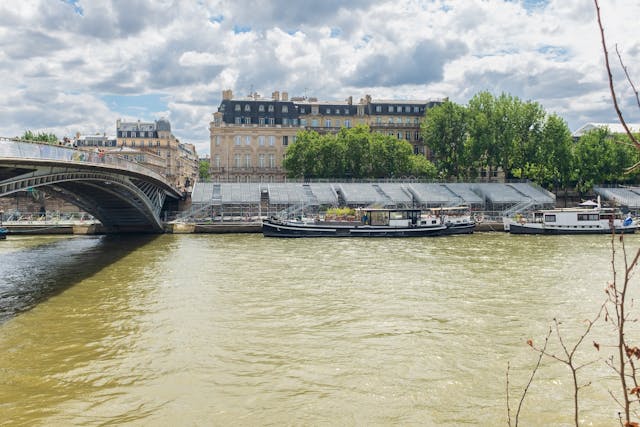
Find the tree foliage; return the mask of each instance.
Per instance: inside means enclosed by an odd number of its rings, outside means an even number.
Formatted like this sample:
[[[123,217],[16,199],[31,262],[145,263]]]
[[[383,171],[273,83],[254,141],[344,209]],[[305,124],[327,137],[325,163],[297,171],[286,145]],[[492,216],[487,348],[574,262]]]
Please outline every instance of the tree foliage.
[[[33,141],[53,143],[57,143],[58,139],[56,135],[52,133],[41,132],[35,133],[29,130],[28,130],[22,135],[21,139],[29,141]]]
[[[547,114],[538,103],[503,94],[497,97],[487,92],[480,92],[473,97],[465,107],[448,101],[428,111],[421,127],[422,136],[432,154],[438,176],[447,179],[463,179],[475,177],[480,168],[492,172],[500,168],[508,179],[529,179],[547,188],[556,190],[574,185],[581,191],[589,190],[596,183],[631,182],[637,180],[637,175],[624,174],[625,170],[638,162],[638,155],[629,144],[621,143],[620,138],[603,129],[586,134],[575,144],[565,121],[555,114]]]
[[[359,126],[352,128],[343,128],[335,135],[327,134],[321,135],[311,129],[298,132],[296,141],[287,148],[284,166],[290,178],[350,178],[359,179],[363,178],[416,177],[431,178],[435,176],[435,167],[423,156],[413,154],[412,147],[407,141],[396,139],[395,137],[371,132],[367,126]]]
[[[199,162],[199,178],[201,181],[205,181],[209,179],[210,175],[210,171],[209,170],[210,166],[210,162],[209,159],[201,159]]]

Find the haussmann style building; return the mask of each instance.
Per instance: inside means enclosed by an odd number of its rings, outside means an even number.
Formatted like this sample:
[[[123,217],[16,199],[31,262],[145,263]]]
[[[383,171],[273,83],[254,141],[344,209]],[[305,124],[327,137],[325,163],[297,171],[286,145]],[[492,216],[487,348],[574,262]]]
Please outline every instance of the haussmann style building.
[[[165,175],[170,183],[177,188],[184,191],[190,191],[198,176],[199,166],[199,160],[194,144],[182,143],[172,134],[170,122],[164,118],[153,122],[124,122],[117,119],[116,126],[116,146],[115,151],[124,157],[138,162]]]
[[[287,92],[274,92],[269,100],[255,93],[245,98],[234,98],[231,89],[222,92],[222,101],[210,124],[210,169],[212,180],[219,182],[283,182],[286,175],[282,165],[287,146],[295,141],[297,132],[306,129],[324,133],[336,133],[343,127],[348,128],[363,124],[369,126],[372,132],[381,132],[407,141],[414,147],[414,153],[426,155],[427,151],[420,135],[420,124],[428,109],[440,104],[442,100],[415,101],[403,100],[373,100],[368,94],[355,104],[351,96],[343,102],[331,102],[319,101],[315,98],[297,97],[289,98]]]

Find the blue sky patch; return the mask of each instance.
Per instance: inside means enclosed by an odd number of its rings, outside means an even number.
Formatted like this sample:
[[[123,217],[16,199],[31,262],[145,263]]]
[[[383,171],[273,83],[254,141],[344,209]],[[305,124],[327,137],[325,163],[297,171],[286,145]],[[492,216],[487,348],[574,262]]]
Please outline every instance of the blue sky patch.
[[[246,33],[251,31],[251,26],[241,25],[234,25],[233,28],[234,33],[238,34],[241,33]]]
[[[222,15],[216,15],[218,16],[213,16],[209,18],[209,21],[212,23],[220,23],[224,21],[224,16]]]
[[[84,12],[82,8],[79,4],[79,0],[62,0],[63,2],[68,4],[72,6],[74,9],[75,13],[81,16],[83,16]]]
[[[143,120],[157,120],[159,112],[167,111],[167,96],[162,94],[146,94],[144,95],[104,95],[101,97],[110,109],[125,116]]]

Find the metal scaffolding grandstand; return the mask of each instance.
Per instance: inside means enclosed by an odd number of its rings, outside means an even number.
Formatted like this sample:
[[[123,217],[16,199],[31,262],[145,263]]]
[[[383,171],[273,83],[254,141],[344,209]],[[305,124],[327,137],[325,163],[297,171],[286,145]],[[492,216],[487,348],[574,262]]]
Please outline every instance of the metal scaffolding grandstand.
[[[185,221],[255,221],[285,212],[291,215],[308,215],[322,212],[331,207],[345,206],[356,207],[378,206],[383,207],[413,207],[428,208],[467,205],[474,211],[481,211],[497,217],[536,208],[551,207],[555,205],[555,195],[531,183],[426,183],[404,182],[357,183],[333,182],[293,183],[198,183],[194,186],[191,209],[181,214],[178,218]],[[640,207],[640,192],[638,196]]]

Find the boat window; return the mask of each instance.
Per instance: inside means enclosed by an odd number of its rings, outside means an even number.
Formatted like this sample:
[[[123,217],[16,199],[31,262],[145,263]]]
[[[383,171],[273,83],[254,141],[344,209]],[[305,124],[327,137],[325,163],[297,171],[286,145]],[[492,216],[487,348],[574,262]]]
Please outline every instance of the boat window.
[[[545,222],[556,222],[556,215],[549,214],[545,214],[544,219]]]
[[[404,212],[390,212],[390,219],[394,220],[399,219],[404,219],[406,218],[404,214]]]
[[[371,219],[370,224],[373,225],[388,225],[389,223],[389,216],[387,212],[372,211],[370,214]]]
[[[578,221],[596,221],[599,219],[599,215],[597,214],[578,214]]]

